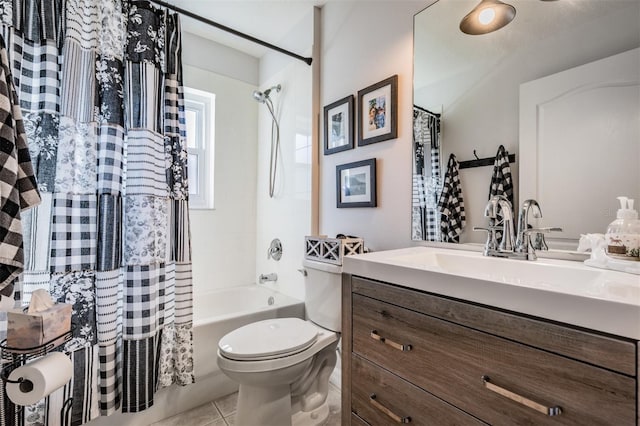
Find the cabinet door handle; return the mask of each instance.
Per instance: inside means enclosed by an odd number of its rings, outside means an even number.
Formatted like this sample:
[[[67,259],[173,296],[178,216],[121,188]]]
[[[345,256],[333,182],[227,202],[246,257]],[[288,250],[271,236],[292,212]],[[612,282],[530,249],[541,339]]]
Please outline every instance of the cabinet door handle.
[[[535,410],[548,416],[557,416],[562,414],[562,409],[558,406],[548,407],[501,387],[496,385],[491,382],[489,377],[485,375],[482,378],[485,388],[512,400]]]
[[[396,349],[404,352],[409,351],[413,348],[410,344],[403,344],[397,343],[379,335],[377,331],[378,330],[372,330],[370,333],[370,337],[376,340],[386,344]]]
[[[406,416],[402,417],[394,413],[389,409],[383,405],[379,403],[376,399],[376,395],[371,393],[370,398],[370,403],[377,409],[382,412],[397,423],[406,424],[411,422],[411,417]]]

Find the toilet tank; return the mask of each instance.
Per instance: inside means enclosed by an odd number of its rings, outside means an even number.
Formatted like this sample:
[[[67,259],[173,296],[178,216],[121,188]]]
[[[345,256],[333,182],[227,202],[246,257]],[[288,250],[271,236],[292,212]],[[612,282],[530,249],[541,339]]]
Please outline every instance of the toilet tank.
[[[303,262],[304,267],[307,272],[305,279],[305,306],[308,319],[322,327],[337,332],[341,332],[341,280],[342,266],[308,260],[304,259]]]

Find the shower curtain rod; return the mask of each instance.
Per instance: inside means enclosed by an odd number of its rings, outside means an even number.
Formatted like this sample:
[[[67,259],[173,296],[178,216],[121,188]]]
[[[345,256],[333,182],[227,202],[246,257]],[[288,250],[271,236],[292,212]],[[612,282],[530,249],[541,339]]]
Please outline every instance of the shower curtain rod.
[[[150,0],[151,2],[167,8],[184,15],[237,36],[292,57],[311,65],[312,61],[312,58],[302,56],[274,45],[264,41],[221,24],[198,15],[189,11],[165,2],[161,0]]]
[[[414,104],[413,107],[416,109],[420,110],[438,118],[442,115],[441,114],[432,112],[427,109]]]

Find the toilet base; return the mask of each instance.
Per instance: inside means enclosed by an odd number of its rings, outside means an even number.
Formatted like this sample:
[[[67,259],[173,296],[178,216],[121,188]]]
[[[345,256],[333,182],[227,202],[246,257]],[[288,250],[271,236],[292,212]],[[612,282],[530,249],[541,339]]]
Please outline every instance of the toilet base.
[[[264,426],[282,426],[291,424],[291,407],[290,386],[287,384],[266,388],[241,384],[239,388],[237,411],[235,423],[239,426],[256,426],[256,419],[260,419],[260,424]]]
[[[267,388],[269,392],[265,392],[265,388],[246,385],[241,385],[239,390],[237,410],[235,423],[239,426],[255,426],[256,419],[260,419],[260,426],[320,426],[328,417],[330,412],[328,401],[326,401],[316,409],[307,412],[301,411],[291,414],[291,393],[289,384]]]
[[[330,412],[328,401],[325,401],[321,406],[309,412],[300,411],[296,413],[292,416],[292,426],[317,426],[322,425],[329,416]]]

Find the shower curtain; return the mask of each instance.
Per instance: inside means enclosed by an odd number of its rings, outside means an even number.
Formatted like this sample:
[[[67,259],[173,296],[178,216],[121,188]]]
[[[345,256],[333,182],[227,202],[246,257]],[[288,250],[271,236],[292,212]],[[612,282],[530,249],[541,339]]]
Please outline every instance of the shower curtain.
[[[96,0],[0,0],[0,15],[13,75],[25,121],[31,156],[43,203],[23,215],[26,268],[18,283],[16,297],[26,307],[34,290],[44,287],[56,301],[72,304],[72,337],[61,350],[69,354],[74,366],[73,378],[66,386],[35,405],[5,416],[9,425],[13,417],[26,424],[79,424],[116,411],[137,412],[152,406],[156,390],[174,383],[185,385],[193,382],[191,268],[180,28],[178,17],[145,1]]]
[[[413,142],[414,146],[412,214],[412,240],[440,241],[440,228],[439,211],[437,207],[438,202],[437,198],[443,188],[440,175],[440,157],[441,153],[440,142],[440,118],[421,109],[414,107],[413,112]]]

